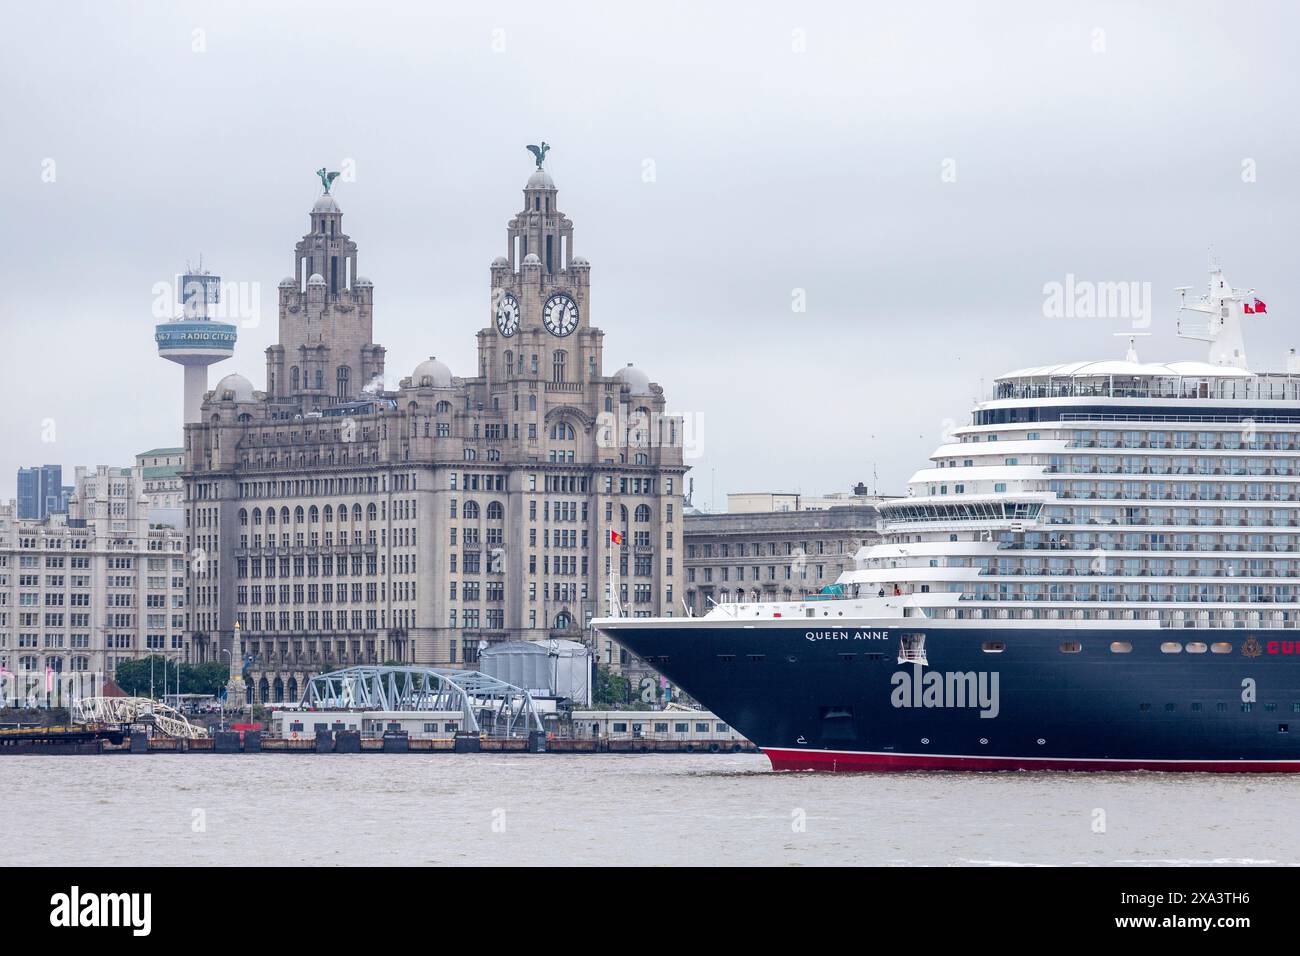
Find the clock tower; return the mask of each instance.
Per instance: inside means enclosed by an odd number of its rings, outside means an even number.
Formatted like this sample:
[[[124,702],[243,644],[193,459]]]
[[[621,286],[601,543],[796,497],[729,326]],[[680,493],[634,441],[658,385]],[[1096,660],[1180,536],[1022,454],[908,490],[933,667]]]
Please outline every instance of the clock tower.
[[[556,208],[557,187],[543,165],[544,149],[531,148],[538,157],[537,166],[524,187],[524,208],[507,224],[507,255],[494,260],[491,266],[490,324],[479,333],[479,375],[497,383],[513,380],[541,381],[576,391],[602,376],[602,332],[590,324],[589,262],[573,253],[573,223]]]

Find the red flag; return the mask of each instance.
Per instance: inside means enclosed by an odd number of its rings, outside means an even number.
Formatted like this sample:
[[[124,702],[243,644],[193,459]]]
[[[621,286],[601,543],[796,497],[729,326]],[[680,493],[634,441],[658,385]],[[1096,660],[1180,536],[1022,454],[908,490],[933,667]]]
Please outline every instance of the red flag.
[[[1254,301],[1254,312],[1258,314],[1266,314],[1266,304],[1257,298]]]
[[[624,538],[618,531],[611,530],[610,533],[610,540],[613,544],[622,545]]]
[[[1250,303],[1246,302],[1244,305],[1244,310],[1245,314],[1254,314],[1255,312]]]

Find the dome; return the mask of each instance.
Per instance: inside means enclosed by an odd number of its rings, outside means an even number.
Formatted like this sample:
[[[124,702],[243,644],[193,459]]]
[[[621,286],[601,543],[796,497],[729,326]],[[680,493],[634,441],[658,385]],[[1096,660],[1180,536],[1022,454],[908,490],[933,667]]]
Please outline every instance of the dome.
[[[297,284],[293,277],[284,277],[279,283],[279,288],[294,288]]]
[[[318,285],[322,286],[326,285],[326,281],[322,275],[318,273],[315,273],[310,276],[307,283],[309,287]]]
[[[439,361],[434,356],[419,364],[414,371],[411,377],[412,387],[450,388],[453,384],[451,371],[447,365]]]
[[[312,209],[312,214],[329,213],[341,214],[341,210],[334,198],[330,195],[326,194],[317,199]]]
[[[359,276],[354,280],[354,285],[360,287],[373,287],[373,283],[368,277]]]
[[[549,174],[543,169],[537,169],[532,174],[526,184],[526,188],[537,188],[556,189],[555,185]]]
[[[213,391],[214,400],[220,402],[228,401],[243,402],[252,402],[256,400],[252,383],[245,377],[236,373],[231,373],[219,380]]]
[[[505,268],[509,266],[508,260],[504,257],[498,256],[491,263],[492,268]]]
[[[631,395],[651,395],[649,375],[629,363],[625,368],[621,369],[613,377],[627,386]]]
[[[579,256],[572,257],[572,259],[570,264],[575,267],[581,267],[586,268],[590,266],[589,262],[585,257]]]
[[[527,266],[532,265],[541,266],[541,261],[536,253],[528,253],[523,260],[523,265]]]

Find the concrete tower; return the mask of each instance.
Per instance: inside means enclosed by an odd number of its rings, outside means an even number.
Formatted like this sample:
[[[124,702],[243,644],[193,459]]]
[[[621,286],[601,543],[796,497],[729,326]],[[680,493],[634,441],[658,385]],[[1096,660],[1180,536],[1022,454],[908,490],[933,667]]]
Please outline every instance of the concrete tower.
[[[233,356],[237,334],[236,325],[212,320],[209,314],[210,307],[218,303],[220,296],[220,277],[199,270],[181,275],[176,295],[181,306],[181,315],[156,327],[155,337],[160,357],[184,365],[184,423],[199,422],[200,407],[207,388],[207,366]]]

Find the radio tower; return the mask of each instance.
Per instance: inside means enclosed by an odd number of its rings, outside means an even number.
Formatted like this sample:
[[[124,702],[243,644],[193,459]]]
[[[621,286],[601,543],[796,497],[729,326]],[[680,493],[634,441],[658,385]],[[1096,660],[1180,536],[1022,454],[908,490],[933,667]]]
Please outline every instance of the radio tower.
[[[209,309],[220,301],[220,277],[204,271],[201,260],[197,271],[189,270],[178,279],[177,299],[181,306],[180,316],[157,325],[155,337],[160,357],[184,366],[184,423],[198,422],[202,400],[207,389],[207,366],[231,357],[234,352],[237,330],[234,324],[212,320]]]

